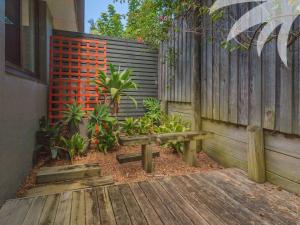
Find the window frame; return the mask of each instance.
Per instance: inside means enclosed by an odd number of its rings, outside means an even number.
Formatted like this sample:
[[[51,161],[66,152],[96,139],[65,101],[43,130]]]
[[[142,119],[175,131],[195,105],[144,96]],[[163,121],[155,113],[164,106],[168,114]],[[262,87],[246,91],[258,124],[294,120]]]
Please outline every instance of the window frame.
[[[35,33],[34,41],[34,45],[35,51],[34,49],[35,58],[34,56],[35,66],[35,72],[30,71],[24,68],[20,65],[13,63],[5,59],[5,72],[19,77],[27,78],[31,80],[35,80],[40,79],[39,70],[39,0],[33,0],[34,4],[34,20],[36,21],[34,25],[34,35]],[[20,59],[22,55],[22,30],[21,32],[22,17],[21,13],[22,7],[22,0],[19,0],[20,8],[19,14],[20,16],[19,28],[18,26],[19,32],[20,49],[19,51],[20,55]],[[5,46],[6,48],[6,44],[5,42]]]

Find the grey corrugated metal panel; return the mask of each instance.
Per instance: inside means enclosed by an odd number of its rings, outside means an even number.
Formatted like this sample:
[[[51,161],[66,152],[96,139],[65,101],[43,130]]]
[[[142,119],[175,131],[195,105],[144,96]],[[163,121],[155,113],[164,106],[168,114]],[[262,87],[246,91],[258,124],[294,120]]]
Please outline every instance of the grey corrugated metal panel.
[[[132,62],[148,64],[156,65],[157,63],[156,59],[155,57],[149,58],[150,57],[133,56],[124,57],[124,55],[116,56],[117,55],[108,54],[107,56],[109,57],[111,61],[114,61],[119,60],[117,61]]]
[[[158,54],[157,50],[154,50],[150,48],[144,47],[146,48],[135,47],[131,46],[133,47],[119,45],[110,43],[111,42],[107,42],[107,51],[110,52],[112,50],[119,50],[117,51],[122,50],[132,52],[140,52],[154,54]]]
[[[137,56],[142,56],[157,57],[157,53],[152,53],[142,52],[138,52],[126,50],[112,49],[107,49],[107,53],[109,54],[112,53],[123,54]]]
[[[118,61],[116,62],[131,63],[147,65],[157,66],[158,65],[157,61],[153,60],[151,61],[147,61],[143,59],[138,58],[134,59],[136,58],[126,58],[114,57],[110,57],[108,54],[107,56],[111,62],[113,62]]]
[[[157,90],[153,89],[151,92],[150,90],[146,92],[137,92],[127,93],[130,95],[134,97],[137,96],[146,96],[144,97],[153,96],[157,96]]]
[[[141,80],[141,79],[147,83],[148,81],[149,83],[152,82],[150,83],[155,82],[155,84],[158,80],[159,79],[155,76],[146,76],[140,75],[142,76],[132,76],[132,80],[136,81]]]
[[[108,59],[108,63],[111,63],[116,66],[119,66],[132,69],[133,71],[136,68],[138,68],[153,69],[157,71],[157,64],[155,65],[150,65],[137,63],[127,62],[123,62],[116,60],[117,61],[112,61],[109,57]]]
[[[56,35],[63,35],[69,37],[80,38],[87,38],[91,39],[104,40],[109,41],[112,45],[113,43],[116,44],[121,45],[122,43],[125,45],[138,47],[145,48],[150,48],[147,44],[143,43],[140,42],[135,40],[131,40],[119,38],[110,37],[106,36],[90,34],[86,33],[74,32],[59,30],[53,30],[53,34]]]
[[[132,70],[132,77],[135,78],[141,77],[145,78],[149,78],[150,80],[153,79],[157,79],[158,76],[157,71],[152,72],[150,71],[151,72],[147,71],[138,71],[138,69],[134,69],[136,70]],[[110,75],[110,72],[108,68],[107,74]],[[121,68],[121,69],[125,69],[123,68],[125,67]]]
[[[130,69],[132,70],[134,74],[142,73],[146,72],[147,73],[151,73],[155,75],[156,77],[157,75],[157,69],[155,68],[146,68],[130,67],[125,65],[125,66],[123,65],[118,65],[114,64],[112,65],[116,66],[118,70],[118,67],[120,66],[121,71],[122,70],[126,69]],[[108,68],[108,72],[109,74],[109,70]]]
[[[120,117],[126,118],[127,117],[141,117],[145,114],[142,112],[138,112],[140,113],[134,112],[129,112],[127,113],[118,113],[117,115],[118,119]]]
[[[137,112],[141,113],[145,112],[145,109],[141,108],[135,108],[135,106],[133,105],[130,107],[123,106],[121,105],[119,112],[120,113],[139,113]]]
[[[152,85],[153,87],[153,85],[157,86],[157,79],[149,80],[144,80],[146,79],[141,80],[141,78],[135,78],[133,77],[132,79],[134,82],[143,84],[148,85]]]
[[[129,59],[111,58],[108,55],[108,62],[111,63],[120,65],[124,65],[129,66],[129,65],[133,67],[146,68],[155,68],[157,71],[157,66],[158,66],[156,62],[152,62],[150,61],[146,62],[142,61]]]

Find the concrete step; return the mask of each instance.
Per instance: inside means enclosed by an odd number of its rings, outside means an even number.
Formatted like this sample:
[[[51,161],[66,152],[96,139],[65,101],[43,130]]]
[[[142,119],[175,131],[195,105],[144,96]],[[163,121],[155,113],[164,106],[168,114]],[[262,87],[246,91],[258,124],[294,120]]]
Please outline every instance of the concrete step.
[[[37,184],[40,184],[56,182],[70,180],[78,179],[96,176],[98,177],[101,176],[101,170],[99,164],[94,163],[96,164],[89,164],[73,165],[69,165],[50,167],[42,167],[37,174],[36,181]]]
[[[27,191],[26,197],[49,195],[64,192],[77,190],[90,188],[102,186],[110,185],[114,184],[113,177],[111,176],[104,176],[102,177],[93,177],[85,178],[77,180],[73,180],[56,183],[43,185],[39,185]]]

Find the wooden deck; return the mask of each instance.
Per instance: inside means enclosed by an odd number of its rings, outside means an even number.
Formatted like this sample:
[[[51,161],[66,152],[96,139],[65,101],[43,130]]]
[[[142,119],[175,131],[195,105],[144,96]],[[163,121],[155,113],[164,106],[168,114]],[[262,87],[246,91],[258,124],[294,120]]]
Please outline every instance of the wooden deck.
[[[158,225],[167,224],[171,225],[208,224],[218,225],[229,224],[251,225],[272,224],[276,225],[289,224],[300,225],[300,198],[285,191],[280,190],[270,184],[258,185],[248,180],[242,171],[235,169],[222,170],[168,178],[143,182],[80,190],[53,195],[11,200],[7,201],[0,211],[0,225],[33,225],[56,224],[74,225],[133,224],[149,224]]]

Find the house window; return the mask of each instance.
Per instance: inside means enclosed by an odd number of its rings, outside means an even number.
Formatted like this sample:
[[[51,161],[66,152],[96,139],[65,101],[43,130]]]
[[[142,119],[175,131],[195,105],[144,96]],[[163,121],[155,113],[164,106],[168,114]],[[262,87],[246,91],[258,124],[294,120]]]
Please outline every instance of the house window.
[[[11,21],[5,25],[5,47],[6,65],[9,70],[14,69],[27,73],[31,75],[35,75],[37,68],[36,57],[37,59],[37,0],[6,0],[5,4],[5,16]]]

